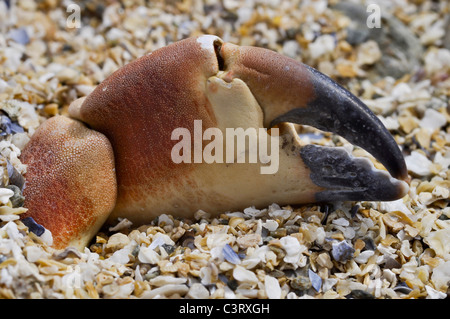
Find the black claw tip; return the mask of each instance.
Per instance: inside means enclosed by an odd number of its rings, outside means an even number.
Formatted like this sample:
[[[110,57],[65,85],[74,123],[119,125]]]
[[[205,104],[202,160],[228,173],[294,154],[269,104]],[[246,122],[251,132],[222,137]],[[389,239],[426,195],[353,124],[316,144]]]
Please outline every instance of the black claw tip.
[[[314,88],[315,94],[315,99],[311,101],[304,107],[296,108],[284,114],[273,120],[271,124],[275,125],[282,122],[288,122],[308,125],[313,126],[321,130],[335,133],[343,137],[352,143],[361,147],[370,153],[386,167],[393,177],[405,180],[408,178],[406,165],[402,154],[397,144],[389,132],[377,117],[365,104],[352,94],[328,77],[313,68],[306,66],[310,73]]]
[[[300,154],[304,162],[311,171],[310,178],[317,185],[326,189],[316,194],[316,200],[322,202],[344,201],[348,200],[353,201],[389,201],[398,199],[404,196],[407,190],[406,183],[394,179],[385,171],[377,170],[369,160],[364,158],[356,158],[348,154],[346,150],[342,148],[326,147],[314,145],[307,145],[301,149]]]

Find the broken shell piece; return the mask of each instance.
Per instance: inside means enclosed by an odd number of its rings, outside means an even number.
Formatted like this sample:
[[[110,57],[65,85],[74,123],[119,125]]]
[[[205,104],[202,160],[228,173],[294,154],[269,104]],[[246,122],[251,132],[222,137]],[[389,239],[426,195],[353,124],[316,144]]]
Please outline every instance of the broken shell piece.
[[[231,263],[236,265],[241,263],[241,261],[237,254],[236,254],[232,248],[229,244],[225,244],[223,248],[223,255],[226,260]]]
[[[286,255],[283,260],[287,263],[297,264],[300,259],[302,252],[306,250],[306,246],[301,245],[298,240],[294,237],[290,236],[287,236],[280,239],[280,244],[281,242],[282,247],[286,253]]]
[[[322,284],[322,278],[310,269],[308,271],[308,275],[311,282],[313,288],[318,292],[320,291]]]
[[[194,283],[190,288],[188,294],[187,292],[187,297],[194,299],[205,299],[209,298],[210,295],[208,289],[203,285],[199,283]]]
[[[0,188],[0,202],[5,205],[6,204],[8,203],[10,196],[11,198],[14,194],[14,192],[10,189],[4,188]]]
[[[252,284],[256,284],[258,283],[258,279],[255,274],[255,273],[244,268],[238,265],[237,265],[233,271],[233,276],[237,281],[250,283]]]
[[[45,228],[41,225],[35,222],[35,220],[31,217],[27,217],[23,219],[22,218],[22,223],[26,225],[28,228],[30,232],[32,232],[38,236],[40,236],[45,233]]]
[[[425,237],[424,240],[435,252],[438,256],[445,258],[450,252],[450,244],[449,246],[450,238],[450,228],[445,228],[447,229],[443,229],[433,232],[431,232],[429,236]]]
[[[344,263],[353,258],[353,255],[355,251],[355,249],[344,240],[343,241],[337,242],[333,242],[332,245],[332,255],[335,260]]]
[[[429,108],[425,110],[425,112],[424,116],[420,122],[420,127],[428,129],[433,132],[434,131],[441,128],[443,126],[447,123],[445,116],[441,113],[433,109]]]
[[[281,289],[278,280],[272,276],[266,275],[264,278],[265,287],[265,291],[269,299],[280,299],[281,297]]]
[[[169,297],[169,296],[177,294],[181,296],[185,295],[189,290],[189,289],[186,285],[182,284],[169,284],[152,290],[148,290],[144,292],[141,296],[141,298],[148,299],[146,298],[150,299],[160,297]]]
[[[417,151],[412,151],[410,155],[405,157],[406,164],[408,168],[409,171],[419,176],[427,176],[431,174],[431,167],[432,163],[426,156],[421,153]]]
[[[176,284],[182,284],[186,283],[187,279],[188,278],[181,278],[168,275],[160,275],[150,280],[149,282],[152,286],[161,287],[165,285]]]

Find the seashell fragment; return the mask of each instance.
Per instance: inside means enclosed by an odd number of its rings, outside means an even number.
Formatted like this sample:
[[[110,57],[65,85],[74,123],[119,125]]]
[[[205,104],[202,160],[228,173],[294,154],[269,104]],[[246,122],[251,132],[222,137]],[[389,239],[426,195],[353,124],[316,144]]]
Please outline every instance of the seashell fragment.
[[[269,299],[280,299],[281,297],[281,289],[278,280],[272,276],[266,275],[264,278],[265,287],[265,291]]]
[[[208,289],[203,285],[199,283],[194,283],[190,288],[186,296],[193,299],[205,299],[209,298],[210,295]]]
[[[447,229],[442,229],[437,231],[431,232],[429,236],[425,237],[424,240],[435,252],[437,255],[444,258],[450,254],[450,228],[445,228]]]
[[[149,247],[141,246],[139,251],[138,258],[140,262],[144,263],[155,264],[159,261],[160,257],[154,250],[152,247]]]
[[[320,291],[322,284],[322,278],[310,269],[308,271],[308,275],[311,282],[313,288],[318,292]]]
[[[246,269],[241,266],[237,265],[234,269],[233,272],[233,276],[235,280],[252,284],[256,284],[258,283],[258,279],[255,274],[255,273]]]
[[[344,240],[343,241],[337,242],[333,242],[332,245],[332,250],[331,252],[334,259],[339,262],[344,263],[353,258],[353,255],[355,251],[355,249]]]
[[[417,151],[412,151],[410,155],[405,157],[406,164],[408,168],[408,170],[415,174],[419,176],[427,176],[431,174],[431,168],[432,162],[424,155]]]
[[[149,282],[152,286],[161,287],[161,286],[173,284],[174,285],[178,284],[182,284],[186,283],[187,279],[188,278],[181,278],[175,277],[168,275],[161,275],[149,280]]]
[[[39,236],[40,236],[45,233],[45,228],[41,225],[36,223],[32,217],[27,217],[23,219],[22,218],[22,222],[30,229],[28,230]]]
[[[280,239],[280,244],[281,242],[282,247],[286,253],[286,255],[283,260],[287,263],[296,264],[299,262],[301,256],[303,251],[307,250],[306,246],[300,244],[298,240],[294,237],[290,236],[287,236]]]
[[[225,244],[227,245],[224,245],[223,250],[222,248],[224,258],[229,262],[233,264],[237,265],[241,263],[241,261],[238,255],[237,255],[229,244]]]
[[[6,204],[8,203],[10,196],[11,198],[14,194],[14,192],[10,189],[4,188],[0,188],[0,202],[5,205]]]

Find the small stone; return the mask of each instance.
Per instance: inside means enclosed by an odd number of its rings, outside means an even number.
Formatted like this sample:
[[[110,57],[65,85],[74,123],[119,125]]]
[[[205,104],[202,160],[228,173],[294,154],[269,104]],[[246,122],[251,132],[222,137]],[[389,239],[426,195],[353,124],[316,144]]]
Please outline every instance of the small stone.
[[[357,64],[360,65],[371,65],[380,60],[382,54],[378,45],[377,42],[373,41],[374,40],[369,40],[368,42],[362,43],[358,49],[357,54]]]
[[[14,194],[10,199],[12,207],[22,207],[24,203],[25,198],[19,188],[15,185],[10,185],[6,187],[14,192]]]
[[[294,290],[298,290],[302,291],[310,289],[312,286],[311,282],[309,278],[310,277],[301,276],[299,276],[290,281],[290,285]]]
[[[279,225],[277,221],[269,219],[270,220],[268,220],[262,224],[263,227],[270,231],[275,231],[277,229]]]
[[[363,264],[367,263],[368,259],[376,253],[372,250],[366,250],[362,252],[354,259],[357,263],[362,264]]]
[[[315,41],[310,43],[309,46],[309,51],[312,59],[316,59],[328,53],[331,53],[335,48],[335,39],[332,35],[326,34],[318,37],[317,37]]]
[[[249,248],[250,247],[254,247],[258,245],[258,244],[261,240],[261,236],[259,234],[251,233],[253,234],[248,234],[241,237],[238,237],[236,241],[240,248],[245,249]]]
[[[442,290],[446,291],[449,287],[450,279],[450,261],[446,261],[435,267],[431,276],[431,281],[433,282],[436,289]]]
[[[353,64],[347,63],[341,63],[336,66],[336,69],[339,75],[343,77],[350,77],[348,78],[356,77],[358,74],[357,70],[354,68]]]
[[[153,248],[149,247],[141,246],[138,256],[138,260],[142,263],[156,264],[159,261],[160,257],[154,250]]]
[[[441,229],[430,233],[430,235],[425,238],[424,239],[425,242],[434,250],[437,255],[443,258],[449,254],[450,252],[450,228],[445,228],[447,229]]]
[[[280,240],[282,247],[286,253],[286,255],[283,260],[288,263],[296,264],[299,260],[301,256],[302,252],[306,250],[306,247],[300,244],[298,240],[294,237],[290,236],[287,236],[280,239]]]

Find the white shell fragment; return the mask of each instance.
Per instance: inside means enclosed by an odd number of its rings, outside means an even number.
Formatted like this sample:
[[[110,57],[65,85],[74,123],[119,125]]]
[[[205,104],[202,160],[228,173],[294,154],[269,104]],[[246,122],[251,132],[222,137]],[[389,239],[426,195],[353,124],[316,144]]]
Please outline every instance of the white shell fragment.
[[[197,38],[197,42],[200,43],[202,49],[208,50],[214,53],[214,42],[218,40],[220,41],[220,38],[216,37],[218,36],[210,35],[203,35]]]
[[[438,256],[444,257],[448,257],[450,253],[450,226],[449,228],[438,230],[430,233],[430,234],[425,240],[428,245],[433,249]]]
[[[320,291],[322,284],[322,278],[319,276],[314,272],[310,269],[308,271],[308,275],[311,282],[313,288],[318,292]]]
[[[269,299],[280,299],[281,297],[281,289],[278,280],[272,276],[266,275],[264,278],[265,287],[265,291]]]
[[[226,260],[231,263],[234,264],[240,264],[241,262],[241,261],[238,255],[237,255],[229,244],[225,244],[223,248],[223,255],[225,259]]]
[[[9,198],[13,196],[14,194],[15,193],[11,190],[6,188],[0,188],[0,202],[3,204],[7,204],[9,200]]]
[[[447,123],[445,116],[441,113],[433,109],[429,108],[425,111],[424,117],[421,119],[420,123],[420,127],[428,129],[433,132],[438,129],[439,129]]]

